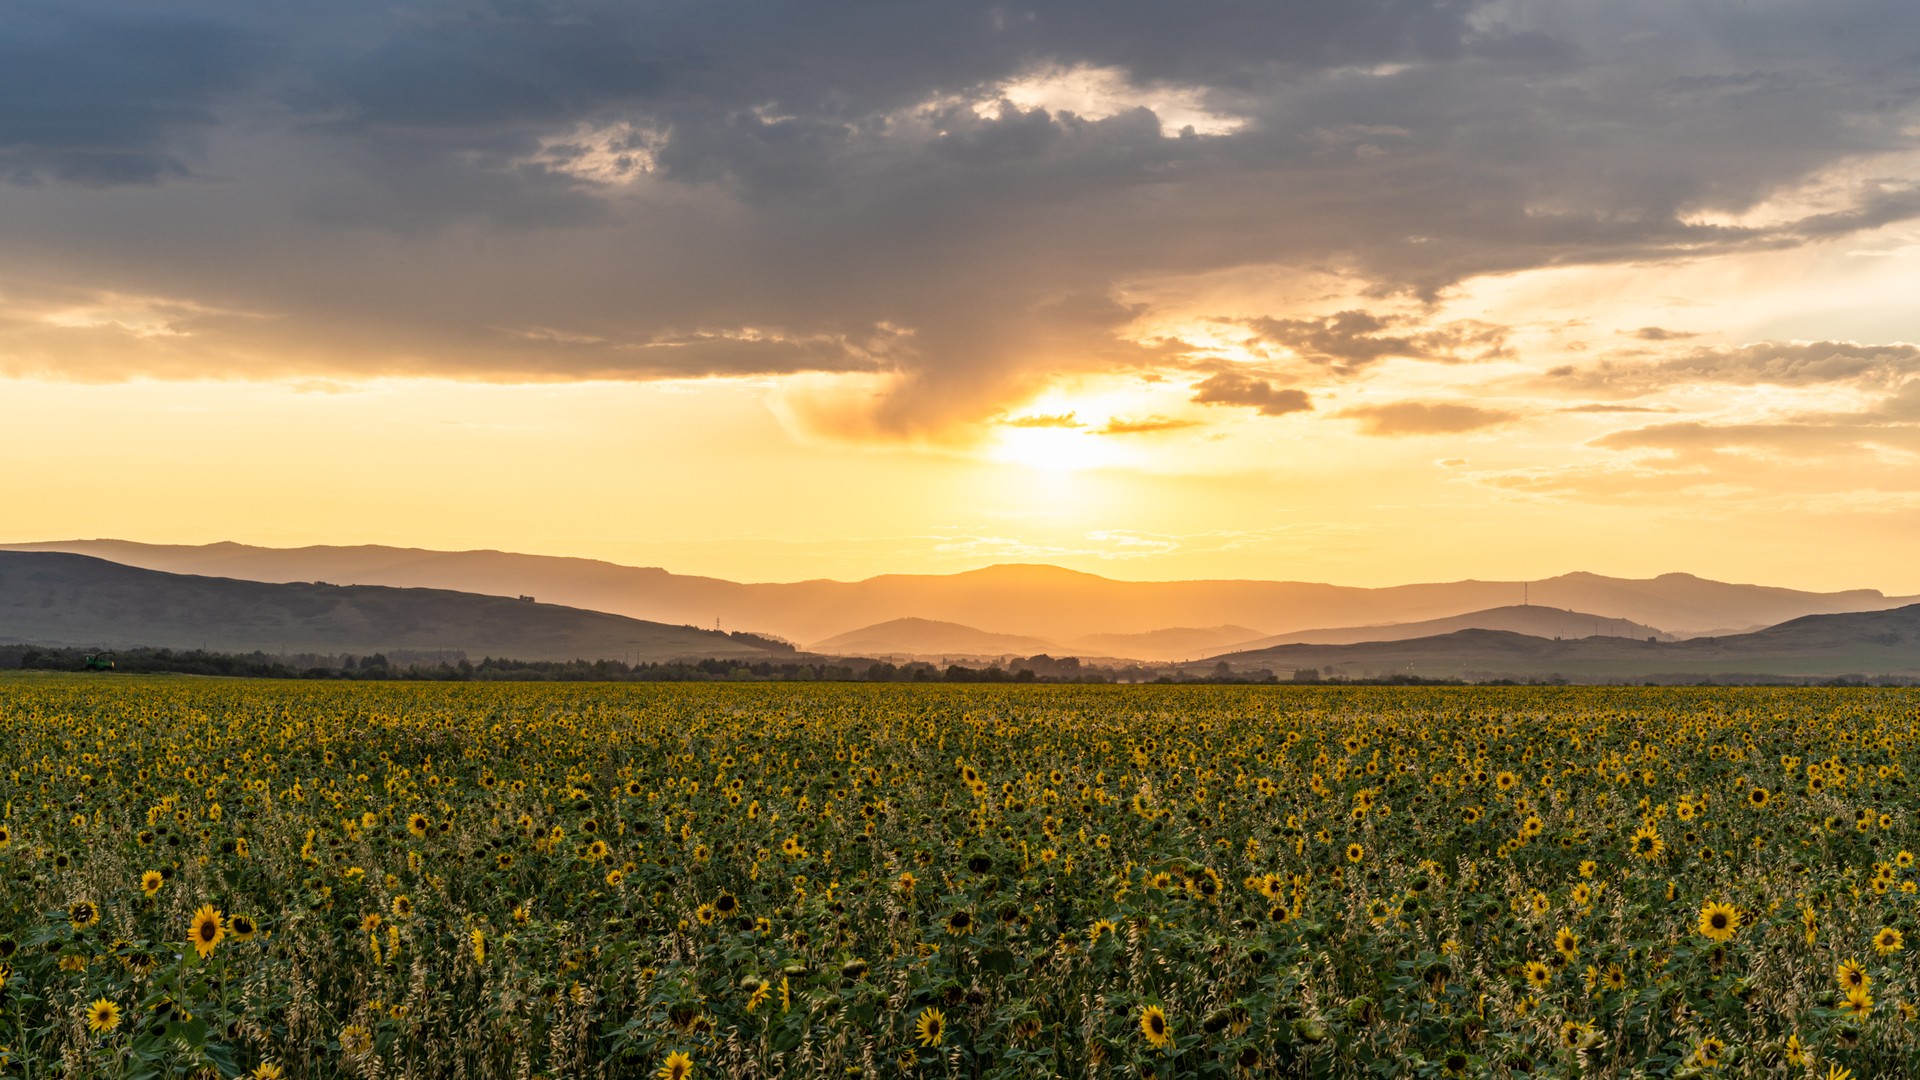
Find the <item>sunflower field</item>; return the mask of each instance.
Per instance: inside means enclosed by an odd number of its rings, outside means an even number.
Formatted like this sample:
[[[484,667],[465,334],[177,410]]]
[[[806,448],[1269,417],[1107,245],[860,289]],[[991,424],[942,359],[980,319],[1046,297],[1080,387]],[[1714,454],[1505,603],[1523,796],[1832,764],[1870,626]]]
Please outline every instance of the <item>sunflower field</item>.
[[[1917,822],[1906,764],[1919,765],[1920,691],[1714,688],[370,684],[22,675],[0,680],[0,1075],[35,1077],[890,1077],[1195,1076],[1902,1077],[1920,1060]]]

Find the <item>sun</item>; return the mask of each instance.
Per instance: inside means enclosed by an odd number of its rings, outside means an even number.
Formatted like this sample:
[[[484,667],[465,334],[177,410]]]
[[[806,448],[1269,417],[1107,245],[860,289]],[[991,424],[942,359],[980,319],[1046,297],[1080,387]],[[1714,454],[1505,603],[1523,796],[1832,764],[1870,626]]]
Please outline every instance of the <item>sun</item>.
[[[1007,427],[999,430],[986,455],[995,462],[1050,472],[1072,472],[1121,464],[1124,455],[1111,438],[1095,434],[1083,427]]]

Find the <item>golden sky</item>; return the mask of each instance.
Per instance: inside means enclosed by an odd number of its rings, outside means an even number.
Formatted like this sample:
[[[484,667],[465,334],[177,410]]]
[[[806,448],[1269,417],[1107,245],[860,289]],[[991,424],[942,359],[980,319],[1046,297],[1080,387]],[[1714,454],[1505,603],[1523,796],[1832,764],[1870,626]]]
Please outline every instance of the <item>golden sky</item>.
[[[656,6],[430,4],[406,19],[382,7],[141,12],[88,1],[1,14],[0,91],[24,105],[0,117],[0,426],[8,456],[0,541],[112,537],[158,542],[375,543],[581,555],[750,581],[952,570],[1038,560],[1123,578],[1259,577],[1369,584],[1592,571],[1920,593],[1920,139],[1911,5],[1597,3],[1445,0],[1118,10],[1092,21],[1066,2],[800,15],[775,6],[753,21]]]

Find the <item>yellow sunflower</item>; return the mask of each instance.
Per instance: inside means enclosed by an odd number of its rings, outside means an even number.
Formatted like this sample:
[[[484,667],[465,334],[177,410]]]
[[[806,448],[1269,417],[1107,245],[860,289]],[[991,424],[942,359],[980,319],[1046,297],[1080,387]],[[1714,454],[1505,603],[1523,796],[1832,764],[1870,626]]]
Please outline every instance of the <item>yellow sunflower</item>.
[[[1139,1025],[1141,1032],[1150,1045],[1158,1049],[1163,1049],[1172,1045],[1173,1039],[1169,1022],[1162,1008],[1156,1005],[1149,1005],[1144,1008],[1140,1016]]]
[[[655,1075],[661,1080],[687,1080],[694,1072],[693,1060],[687,1053],[679,1051],[671,1052]]]
[[[220,910],[211,905],[203,905],[193,915],[190,923],[189,940],[201,958],[206,958],[227,934]]]
[[[164,875],[155,870],[148,870],[143,873],[140,880],[140,886],[144,894],[150,897],[156,895],[165,883]]]
[[[109,999],[102,997],[93,1001],[86,1009],[86,1022],[89,1030],[103,1034],[113,1031],[118,1027],[121,1017],[119,1006]]]
[[[941,1045],[944,1037],[944,1013],[940,1010],[932,1007],[923,1010],[915,1023],[914,1029],[915,1035],[922,1047],[937,1047]]]
[[[1904,949],[1904,938],[1902,933],[1898,928],[1888,927],[1880,930],[1874,937],[1872,942],[1874,950],[1883,957]]]
[[[1723,902],[1709,901],[1701,909],[1698,922],[1698,930],[1702,935],[1715,942],[1729,941],[1741,927],[1742,920],[1739,911],[1732,906]]]

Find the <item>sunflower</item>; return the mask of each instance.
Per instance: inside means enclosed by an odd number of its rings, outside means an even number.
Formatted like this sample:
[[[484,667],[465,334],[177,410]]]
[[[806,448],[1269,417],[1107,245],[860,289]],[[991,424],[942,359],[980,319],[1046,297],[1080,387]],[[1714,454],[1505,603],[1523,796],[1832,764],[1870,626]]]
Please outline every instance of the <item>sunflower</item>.
[[[1698,922],[1698,931],[1713,942],[1724,942],[1730,940],[1741,927],[1742,921],[1739,911],[1730,905],[1715,901],[1708,901],[1701,909]]]
[[[973,929],[973,922],[971,914],[964,910],[958,910],[951,914],[946,922],[946,932],[951,936],[965,936],[971,933]]]
[[[69,907],[68,913],[71,926],[76,930],[88,928],[99,923],[101,917],[98,907],[91,900],[81,900],[73,902]]]
[[[359,1057],[370,1053],[373,1047],[373,1038],[371,1032],[360,1024],[348,1024],[340,1032],[339,1041],[343,1052],[350,1056]]]
[[[1560,1041],[1562,1046],[1568,1049],[1579,1049],[1589,1045],[1589,1038],[1595,1034],[1595,1026],[1590,1022],[1578,1022],[1569,1020],[1562,1023],[1560,1031]]]
[[[1346,857],[1349,862],[1354,863],[1359,863],[1365,858],[1365,850],[1362,844],[1357,843],[1350,843],[1346,849]]]
[[[1850,991],[1868,989],[1873,981],[1858,961],[1849,959],[1841,962],[1836,968],[1835,977],[1841,988]]]
[[[1162,1008],[1156,1005],[1149,1005],[1144,1008],[1139,1019],[1139,1027],[1144,1038],[1156,1049],[1164,1049],[1172,1045],[1173,1041],[1169,1022]]]
[[[731,917],[739,911],[739,900],[730,893],[721,893],[713,902],[714,909],[721,917]]]
[[[1765,808],[1771,800],[1771,794],[1767,788],[1759,786],[1755,786],[1748,791],[1748,803],[1755,808]]]
[[[1848,991],[1845,999],[1839,1006],[1839,1010],[1851,1019],[1858,1021],[1867,1019],[1871,1014],[1874,1003],[1870,990],[1864,987]]]
[[[1874,937],[1872,942],[1874,950],[1883,957],[1904,949],[1904,938],[1902,933],[1898,928],[1887,927],[1879,931]]]
[[[1629,843],[1632,854],[1648,861],[1658,859],[1664,850],[1664,842],[1656,828],[1651,825],[1643,825],[1633,833]]]
[[[266,1061],[257,1066],[253,1071],[247,1074],[250,1080],[281,1080],[284,1076],[284,1071],[276,1062]]]
[[[693,1060],[686,1052],[674,1051],[667,1058],[655,1075],[661,1080],[687,1080],[694,1072]]]
[[[485,932],[481,929],[477,928],[470,931],[471,953],[475,963],[485,965],[487,956],[487,940]]]
[[[1715,1036],[1710,1035],[1703,1038],[1696,1048],[1693,1057],[1695,1064],[1703,1068],[1714,1068],[1718,1066],[1721,1054],[1727,1049],[1724,1041]]]
[[[914,1033],[922,1047],[937,1047],[941,1045],[944,1037],[944,1014],[940,1009],[930,1007],[923,1010],[915,1022]]]
[[[428,818],[421,814],[415,813],[408,818],[407,825],[407,831],[417,838],[425,838],[428,834],[430,824]]]
[[[120,1023],[121,1015],[119,1005],[103,996],[94,1000],[86,1009],[86,1022],[89,1030],[99,1033],[107,1033],[116,1029]]]
[[[189,940],[201,958],[205,959],[227,934],[220,911],[211,905],[203,905],[193,915],[190,923]]]
[[[413,905],[411,899],[403,894],[394,896],[391,902],[391,911],[396,918],[405,918],[411,915],[413,911]]]
[[[148,870],[143,873],[140,880],[140,886],[144,894],[150,897],[156,895],[165,883],[164,875],[155,870]]]
[[[1563,927],[1556,934],[1554,944],[1555,950],[1568,960],[1572,961],[1579,954],[1579,939],[1571,930]]]
[[[242,942],[250,940],[257,931],[257,925],[251,917],[243,914],[236,914],[228,917],[226,921],[226,929],[235,941]]]
[[[1536,990],[1545,989],[1550,983],[1552,976],[1552,971],[1545,963],[1538,961],[1529,961],[1524,965],[1523,973],[1527,982]]]

